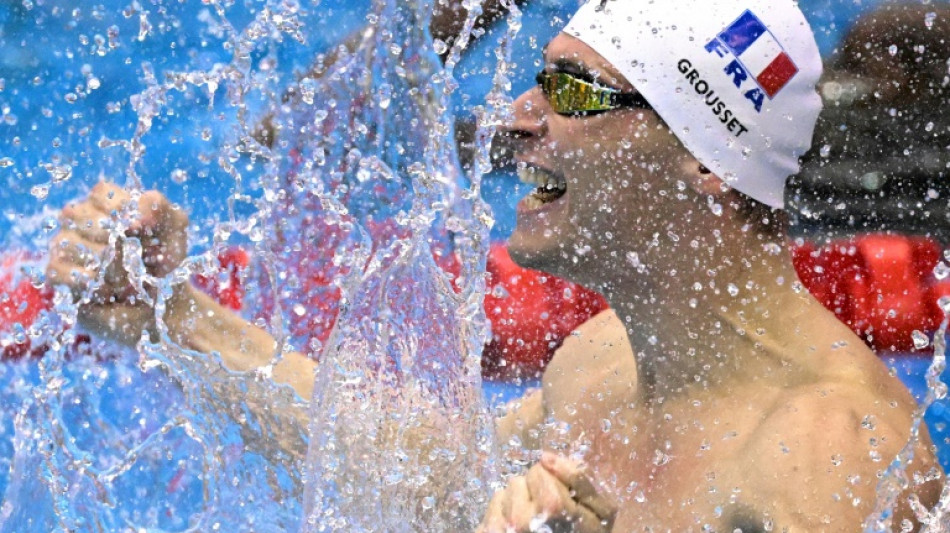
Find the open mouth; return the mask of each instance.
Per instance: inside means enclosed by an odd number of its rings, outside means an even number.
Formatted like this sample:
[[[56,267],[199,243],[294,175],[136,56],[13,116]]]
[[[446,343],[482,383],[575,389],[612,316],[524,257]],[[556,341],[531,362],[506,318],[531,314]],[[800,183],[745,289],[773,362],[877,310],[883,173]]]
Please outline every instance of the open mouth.
[[[562,197],[567,191],[567,183],[564,177],[542,168],[530,165],[522,164],[518,164],[518,178],[524,183],[536,185],[537,189],[524,199],[528,207],[535,208],[555,201]]]

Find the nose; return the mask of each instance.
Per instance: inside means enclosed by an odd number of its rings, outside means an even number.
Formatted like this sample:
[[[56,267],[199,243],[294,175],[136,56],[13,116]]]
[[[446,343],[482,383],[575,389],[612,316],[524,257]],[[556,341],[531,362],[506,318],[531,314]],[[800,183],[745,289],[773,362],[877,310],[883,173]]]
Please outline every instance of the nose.
[[[520,140],[538,139],[544,136],[547,132],[548,103],[546,98],[539,87],[534,87],[517,98],[513,104],[513,120],[504,130],[505,135],[511,139]]]

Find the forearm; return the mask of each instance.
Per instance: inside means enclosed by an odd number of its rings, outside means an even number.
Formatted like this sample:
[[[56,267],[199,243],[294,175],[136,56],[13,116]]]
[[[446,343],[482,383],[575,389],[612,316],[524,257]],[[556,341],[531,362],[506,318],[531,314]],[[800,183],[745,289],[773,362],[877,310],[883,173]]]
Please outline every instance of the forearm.
[[[171,300],[165,319],[171,340],[185,348],[204,353],[217,352],[228,370],[244,372],[270,364],[277,352],[277,341],[266,331],[248,322],[232,311],[220,305],[208,296],[188,284]],[[274,382],[290,385],[303,400],[308,401],[312,397],[315,362],[298,352],[284,353],[273,369]]]

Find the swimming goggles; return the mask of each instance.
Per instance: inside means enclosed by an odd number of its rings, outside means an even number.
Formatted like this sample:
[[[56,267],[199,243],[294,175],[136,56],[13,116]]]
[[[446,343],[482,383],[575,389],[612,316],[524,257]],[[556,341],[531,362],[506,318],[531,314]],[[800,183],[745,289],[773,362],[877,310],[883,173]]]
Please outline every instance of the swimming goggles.
[[[577,116],[585,116],[622,108],[638,108],[652,111],[652,107],[640,93],[628,93],[600,86],[583,80],[573,75],[563,72],[541,72],[537,74],[536,80],[542,91],[548,99],[555,112],[562,115]]]

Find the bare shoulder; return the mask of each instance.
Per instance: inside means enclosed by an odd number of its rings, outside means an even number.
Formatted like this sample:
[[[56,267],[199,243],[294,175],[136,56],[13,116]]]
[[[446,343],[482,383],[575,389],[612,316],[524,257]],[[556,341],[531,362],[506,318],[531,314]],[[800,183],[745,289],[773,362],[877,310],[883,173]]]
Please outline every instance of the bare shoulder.
[[[771,475],[757,477],[762,501],[775,502],[772,514],[782,521],[808,530],[827,529],[857,529],[873,510],[877,498],[876,489],[882,473],[911,440],[911,431],[916,404],[908,392],[896,379],[873,370],[866,372],[848,373],[787,390],[764,415],[748,444],[747,455],[769,465]],[[908,472],[911,484],[899,500],[904,503],[897,511],[897,524],[904,518],[912,519],[913,515],[906,503],[908,497],[914,493],[926,505],[933,505],[939,496],[938,482],[913,482],[930,478],[938,467],[933,452],[933,447],[925,427],[922,427]]]
[[[542,378],[545,408],[559,420],[568,420],[579,415],[571,413],[585,405],[591,411],[605,413],[628,404],[637,392],[637,369],[635,357],[623,323],[612,310],[608,309],[595,316],[580,326],[565,339],[546,369]]]

